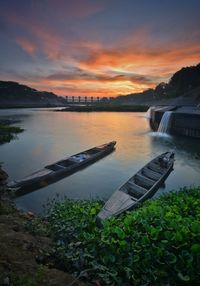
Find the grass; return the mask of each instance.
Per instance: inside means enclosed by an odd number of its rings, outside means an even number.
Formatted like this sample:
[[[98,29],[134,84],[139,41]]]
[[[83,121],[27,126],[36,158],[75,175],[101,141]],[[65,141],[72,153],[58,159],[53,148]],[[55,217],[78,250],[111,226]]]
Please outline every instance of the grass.
[[[57,203],[51,211],[45,220],[46,230],[54,239],[56,246],[56,253],[57,265],[61,268],[73,273],[77,274],[89,268],[90,271],[86,271],[88,280],[100,280],[103,285],[198,285],[199,281],[200,257],[200,188],[194,189],[185,189],[178,192],[173,192],[158,199],[148,201],[143,206],[132,212],[128,212],[118,218],[112,218],[104,222],[102,228],[98,228],[95,222],[96,216],[102,206],[102,202],[96,201],[89,202],[83,201],[75,201],[67,200],[61,203]]]

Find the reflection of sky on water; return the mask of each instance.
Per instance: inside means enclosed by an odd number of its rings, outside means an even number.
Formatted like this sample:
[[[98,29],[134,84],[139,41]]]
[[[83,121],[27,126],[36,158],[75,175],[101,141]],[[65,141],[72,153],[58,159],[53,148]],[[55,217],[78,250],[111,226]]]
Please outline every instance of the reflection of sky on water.
[[[48,198],[52,200],[58,193],[60,197],[66,196],[70,198],[79,199],[101,198],[107,199],[113,192],[118,187],[150,160],[159,154],[168,150],[174,150],[176,154],[176,160],[174,170],[166,181],[165,188],[161,188],[156,195],[164,192],[187,185],[200,185],[200,175],[199,177],[200,165],[199,161],[200,153],[200,148],[199,141],[190,138],[166,136],[159,136],[151,131],[147,120],[142,113],[119,113],[121,112],[81,113],[54,112],[41,109],[34,111],[30,109],[23,109],[21,110],[1,110],[0,115],[14,115],[23,116],[23,121],[17,124],[27,130],[19,135],[18,139],[7,144],[0,146],[0,156],[6,170],[12,179],[18,179],[49,164],[68,156],[112,140],[117,140],[116,151],[88,167],[47,187],[23,196],[17,199],[18,205],[25,209],[28,209],[36,212],[42,210],[42,205],[46,203]]]

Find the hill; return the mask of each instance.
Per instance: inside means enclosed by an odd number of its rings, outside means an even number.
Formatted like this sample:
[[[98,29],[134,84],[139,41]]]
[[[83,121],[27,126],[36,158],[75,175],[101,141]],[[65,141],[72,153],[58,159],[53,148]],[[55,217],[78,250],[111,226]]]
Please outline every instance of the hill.
[[[61,106],[64,104],[64,100],[62,97],[58,97],[58,96],[51,92],[41,91],[31,88],[25,85],[20,84],[16,82],[8,81],[0,81],[0,106],[3,107],[34,107]]]
[[[195,66],[187,67],[181,69],[174,74],[171,78],[167,84],[163,82],[159,84],[153,89],[149,89],[143,92],[134,94],[129,94],[125,96],[119,96],[113,101],[120,102],[131,102],[135,104],[143,104],[162,103],[166,104],[170,103],[183,104],[192,104],[196,105],[200,103],[200,63]]]

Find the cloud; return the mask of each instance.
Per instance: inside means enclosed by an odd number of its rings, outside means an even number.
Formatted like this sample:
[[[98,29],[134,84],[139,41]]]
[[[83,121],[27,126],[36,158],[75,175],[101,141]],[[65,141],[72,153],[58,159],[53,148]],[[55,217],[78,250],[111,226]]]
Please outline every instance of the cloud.
[[[37,60],[34,64],[42,67],[42,72],[38,74],[31,64],[27,63],[27,70],[30,66],[30,73],[23,72],[28,78],[26,84],[29,84],[39,89],[50,89],[61,94],[86,95],[114,95],[138,92],[148,88],[153,87],[161,81],[167,81],[172,74],[182,67],[195,64],[199,61],[200,55],[200,44],[195,30],[190,34],[194,35],[184,40],[183,34],[178,39],[156,36],[153,32],[153,27],[147,27],[144,22],[139,26],[131,28],[127,24],[127,29],[118,35],[113,41],[99,34],[101,22],[100,17],[90,22],[91,18],[98,13],[103,11],[108,3],[108,1],[79,0],[59,1],[49,0],[47,6],[46,1],[32,1],[28,4],[21,5],[19,10],[16,3],[12,8],[8,15],[3,16],[6,20],[9,27],[8,31],[12,31],[17,44],[27,53],[32,56]],[[27,7],[31,8],[31,13],[27,13]],[[85,22],[87,18],[88,22],[86,26]],[[90,24],[94,22],[94,27]],[[105,30],[107,25],[105,21]]]
[[[74,82],[78,83],[87,82],[100,82],[104,83],[109,82],[109,83],[123,81],[125,82],[130,81],[128,82],[139,83],[143,84],[154,83],[155,81],[155,77],[148,76],[137,74],[131,73],[127,73],[121,74],[116,72],[111,74],[107,73],[100,73],[90,72],[86,70],[82,70],[78,68],[73,68],[72,71],[67,71],[65,72],[63,71],[51,74],[46,77],[45,76],[45,80],[49,80],[59,82],[57,81],[64,82]]]
[[[177,43],[167,47],[149,48],[148,50],[144,50],[142,46],[140,50],[130,47],[126,47],[122,50],[115,48],[111,50],[93,51],[86,60],[80,61],[80,68],[89,69],[102,70],[109,69],[115,71],[134,72],[142,75],[145,73],[150,75],[148,76],[160,76],[173,73],[180,67],[187,65],[195,64],[200,57],[200,43],[191,43],[187,45],[178,45]]]
[[[64,0],[54,1],[55,0],[50,0],[50,5],[51,9],[55,14],[55,10],[61,17],[61,15],[68,18],[73,20],[76,19],[86,18],[87,17],[95,14],[103,10],[107,6],[106,1],[101,1],[97,2],[92,0],[75,0],[77,1],[71,0],[67,0],[69,1]]]
[[[67,95],[77,95],[110,96],[114,96],[120,94],[125,94],[133,92],[138,92],[151,86],[152,87],[154,86],[153,79],[150,77],[143,76],[135,74],[120,74],[116,75],[108,74],[100,74],[92,72],[88,72],[83,70],[77,69],[77,72],[73,71],[72,73],[58,72],[42,78],[39,83],[45,86],[45,85],[52,88],[60,94]]]
[[[17,44],[27,53],[31,55],[33,55],[37,52],[37,48],[36,44],[35,44],[32,42],[22,37],[17,37],[16,40]]]

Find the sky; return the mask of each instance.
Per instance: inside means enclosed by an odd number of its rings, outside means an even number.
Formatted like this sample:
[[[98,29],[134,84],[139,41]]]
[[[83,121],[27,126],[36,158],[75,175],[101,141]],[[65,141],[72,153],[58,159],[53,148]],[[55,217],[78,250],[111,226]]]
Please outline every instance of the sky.
[[[0,80],[15,81],[28,85],[39,90],[51,91],[61,96],[114,96],[140,92],[149,88],[153,88],[160,82],[168,82],[173,73],[183,67],[195,65],[200,62],[200,0],[194,0],[51,0],[0,0]]]

